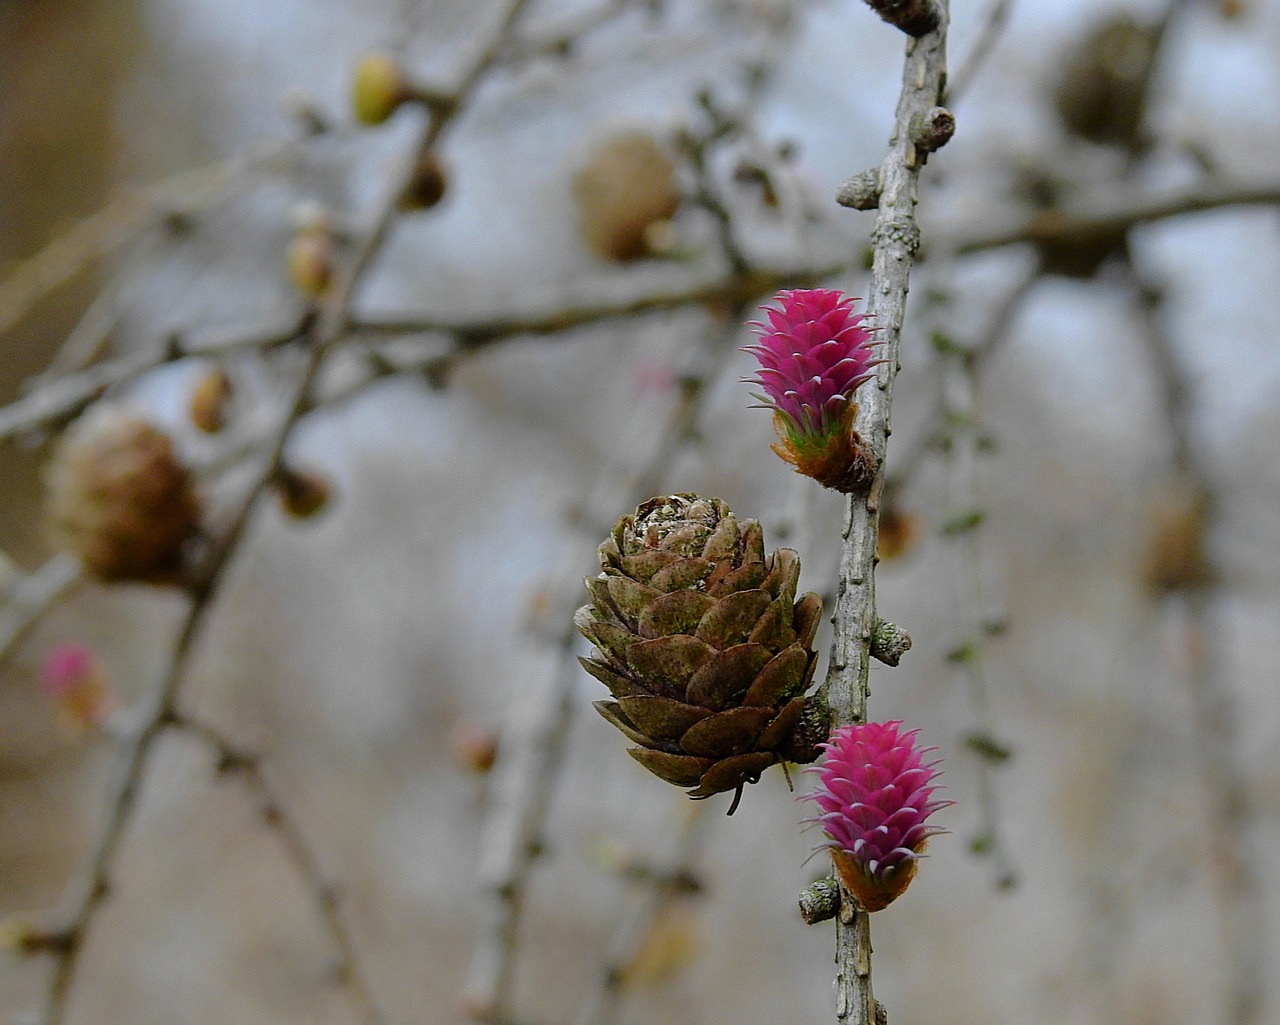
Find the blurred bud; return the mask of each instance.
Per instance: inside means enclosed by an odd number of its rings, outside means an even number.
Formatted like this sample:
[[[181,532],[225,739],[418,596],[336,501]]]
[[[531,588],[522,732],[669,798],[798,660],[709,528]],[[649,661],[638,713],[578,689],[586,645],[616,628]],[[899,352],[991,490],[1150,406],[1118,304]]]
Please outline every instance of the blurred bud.
[[[589,849],[589,859],[603,871],[609,874],[624,875],[635,862],[635,854],[625,842],[616,836],[609,834],[602,834],[594,838]]]
[[[402,211],[419,211],[432,208],[442,200],[447,190],[448,181],[444,165],[433,151],[421,155],[414,169],[413,174],[399,200],[399,206]]]
[[[88,572],[104,580],[174,581],[181,569],[183,544],[197,532],[202,508],[189,470],[179,462],[169,437],[125,406],[100,403],[74,423],[62,438],[47,468],[47,519],[54,543],[78,556]]]
[[[449,735],[449,747],[454,760],[460,767],[477,774],[486,774],[492,769],[497,759],[499,748],[498,736],[496,732],[473,722],[462,721],[455,724]]]
[[[276,485],[283,510],[290,516],[297,519],[309,518],[320,512],[326,505],[330,496],[331,486],[325,477],[314,471],[284,468],[277,478]]]
[[[1220,0],[1219,7],[1223,18],[1228,19],[1232,19],[1237,17],[1244,13],[1245,5],[1242,0]]]
[[[352,100],[355,117],[361,123],[367,125],[378,125],[388,120],[398,107],[412,96],[412,88],[402,67],[395,59],[386,54],[376,53],[367,55],[357,65],[352,88]]]
[[[664,244],[663,229],[652,227],[657,223],[670,221],[677,209],[680,199],[673,162],[663,147],[650,136],[639,133],[627,133],[610,138],[595,147],[573,179],[573,193],[583,240],[595,255],[611,262],[628,262],[655,254],[654,244]]]
[[[896,502],[882,502],[879,523],[877,554],[881,560],[892,560],[901,557],[911,549],[920,536],[921,532],[919,517],[912,513],[903,510]]]
[[[47,656],[42,666],[41,681],[43,689],[55,703],[64,722],[76,730],[100,727],[115,706],[105,668],[95,652],[85,645],[77,643],[65,643],[52,650]]]
[[[302,296],[310,300],[320,299],[326,294],[332,283],[335,270],[335,241],[331,230],[326,226],[299,229],[290,243],[286,254],[288,275],[291,283]]]
[[[624,969],[624,977],[627,984],[649,984],[663,982],[694,961],[701,947],[697,913],[684,900],[665,904],[654,918],[647,932]]]
[[[1212,582],[1213,568],[1205,549],[1208,503],[1206,497],[1189,490],[1172,490],[1159,499],[1153,512],[1147,548],[1143,562],[1142,577],[1147,587],[1154,591],[1166,593],[1197,588]]]
[[[188,402],[188,413],[193,424],[205,433],[217,433],[225,426],[232,389],[230,379],[224,369],[216,366],[200,376],[191,391]]]
[[[1115,14],[1097,23],[1066,57],[1064,70],[1053,97],[1055,109],[1069,131],[1092,142],[1138,148],[1140,130],[1146,113],[1147,89],[1156,53],[1157,33],[1154,28],[1141,25],[1127,14]]]
[[[0,950],[12,954],[27,955],[43,948],[41,930],[28,920],[14,917],[0,920]]]

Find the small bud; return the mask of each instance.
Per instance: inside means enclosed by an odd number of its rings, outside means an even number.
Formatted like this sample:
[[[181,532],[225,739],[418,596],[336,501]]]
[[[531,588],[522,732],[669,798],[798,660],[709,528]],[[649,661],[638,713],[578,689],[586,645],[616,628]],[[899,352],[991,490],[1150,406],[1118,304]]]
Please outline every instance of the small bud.
[[[925,825],[926,819],[934,812],[955,802],[929,800],[936,790],[937,762],[923,763],[923,756],[936,749],[915,747],[916,730],[899,733],[900,721],[848,725],[836,731],[825,746],[825,762],[810,771],[819,774],[820,787],[806,798],[814,801],[823,813],[812,821],[821,824],[831,842],[827,845],[841,882],[862,910],[870,912],[881,910],[903,893],[913,879],[928,838],[943,830]]]
[[[387,121],[400,105],[412,97],[412,88],[402,67],[395,59],[385,54],[376,53],[367,55],[357,65],[352,88],[352,100],[355,117],[361,124],[376,125]]]
[[[232,393],[230,378],[222,367],[215,367],[199,377],[191,391],[188,403],[188,413],[193,424],[205,433],[217,433],[226,425],[228,408]]]
[[[326,505],[330,496],[331,486],[325,477],[313,471],[286,468],[279,475],[276,484],[282,507],[289,516],[298,519],[310,518],[320,512]]]
[[[0,950],[11,954],[28,955],[47,949],[50,945],[48,934],[39,927],[27,919],[15,917],[0,919]]]
[[[1189,486],[1184,490],[1172,490],[1160,498],[1155,509],[1142,570],[1143,581],[1153,592],[1166,593],[1197,589],[1213,581],[1214,570],[1206,548],[1206,533],[1209,505],[1206,497]]]
[[[335,242],[331,231],[327,227],[303,228],[291,240],[286,256],[289,279],[297,291],[304,297],[310,300],[320,299],[327,293],[333,281],[335,270]]]
[[[852,398],[859,385],[873,377],[873,368],[883,361],[872,359],[872,334],[863,324],[866,316],[852,312],[854,301],[836,290],[800,289],[779,292],[774,300],[781,308],[761,307],[769,322],[749,324],[760,334],[760,343],[743,349],[753,354],[761,365],[756,377],[747,380],[764,390],[758,396],[763,407],[774,410],[774,427],[780,441],[770,446],[783,460],[827,487],[846,493],[864,492],[870,485],[876,470],[874,459],[852,426],[858,409]]]
[[[54,543],[78,556],[88,572],[104,580],[173,581],[180,573],[184,544],[198,532],[201,507],[190,472],[178,459],[168,436],[127,407],[102,403],[90,410],[67,431],[53,455],[46,474],[48,520]]]
[[[444,165],[434,152],[427,152],[419,158],[412,175],[399,200],[399,206],[402,211],[419,211],[429,209],[437,205],[443,198],[447,190],[448,180]]]
[[[871,168],[854,175],[843,183],[837,191],[836,200],[839,205],[863,211],[876,209],[879,203],[880,193],[879,168]]]
[[[882,501],[879,523],[877,554],[881,560],[893,560],[906,554],[915,544],[922,532],[918,516],[899,507],[896,503]]]
[[[463,721],[456,724],[450,732],[449,745],[451,753],[455,761],[460,767],[479,775],[487,774],[495,765],[498,754],[498,737],[496,732],[472,722]]]
[[[588,247],[600,258],[612,262],[627,262],[654,255],[654,243],[668,244],[663,238],[664,229],[654,229],[654,224],[670,221],[676,212],[680,199],[673,162],[663,147],[650,136],[638,132],[612,137],[596,147],[573,179],[573,193],[578,212],[580,232]]]
[[[627,985],[640,985],[657,983],[666,980],[693,961],[702,948],[697,916],[684,900],[662,905],[636,950],[624,967],[622,974]]]
[[[65,724],[76,731],[100,727],[115,706],[104,665],[92,650],[84,644],[64,643],[50,652],[43,663],[41,677],[42,687],[54,702]]]

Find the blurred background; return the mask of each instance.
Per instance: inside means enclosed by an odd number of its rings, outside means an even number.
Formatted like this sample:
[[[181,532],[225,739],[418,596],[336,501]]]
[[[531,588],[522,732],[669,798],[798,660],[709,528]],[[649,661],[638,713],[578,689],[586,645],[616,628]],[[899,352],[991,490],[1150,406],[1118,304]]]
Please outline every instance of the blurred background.
[[[844,504],[775,458],[768,414],[750,407],[744,320],[780,286],[820,283],[863,295],[873,216],[832,202],[840,183],[883,159],[901,80],[903,37],[862,4],[829,0],[543,0],[504,27],[505,1],[0,0],[0,588],[0,935],[0,1023],[36,1021],[66,957],[40,943],[112,828],[113,772],[180,652],[178,707],[213,730],[167,729],[151,744],[109,877],[51,1019],[82,1023],[229,1022],[798,1023],[833,1019],[833,927],[802,924],[795,897],[825,869],[780,771],[749,788],[732,819],[721,798],[695,805],[626,758],[618,733],[586,707],[604,690],[577,667],[568,622],[611,523],[656,492],[716,495],[803,557],[802,588],[832,594]],[[956,136],[922,173],[922,233],[894,402],[877,608],[915,639],[900,667],[873,666],[870,716],[916,725],[944,758],[950,807],[913,890],[874,919],[875,989],[892,1022],[1257,1023],[1276,1020],[1280,853],[1280,412],[1280,218],[1280,7],[1262,0],[955,2],[949,44]],[[308,296],[288,253],[318,234],[338,267],[366,261],[345,311],[354,325],[333,350],[283,455],[328,490],[323,509],[303,518],[264,493],[235,545],[189,652],[179,639],[192,599],[174,586],[93,580],[50,546],[42,483],[59,435],[85,405],[128,401],[164,430],[199,478],[214,539],[249,493],[304,370]],[[459,93],[432,148],[443,196],[406,210],[393,193],[429,117],[412,103],[381,124],[358,125],[350,96],[361,58],[387,53],[416,81]],[[610,210],[590,206],[590,166],[631,205],[671,188],[679,202],[646,215],[635,252],[608,246]],[[41,684],[47,657],[69,642],[91,648],[101,689],[85,711]],[[654,140],[660,172],[598,169],[602,144],[625,134]],[[192,392],[215,368],[233,386],[223,430],[193,424]],[[227,762],[228,747],[257,755],[249,771]]]

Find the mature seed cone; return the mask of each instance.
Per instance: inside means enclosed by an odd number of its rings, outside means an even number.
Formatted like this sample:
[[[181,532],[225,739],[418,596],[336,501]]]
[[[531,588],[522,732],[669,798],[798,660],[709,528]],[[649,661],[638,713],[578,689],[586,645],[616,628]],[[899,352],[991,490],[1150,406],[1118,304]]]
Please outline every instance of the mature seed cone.
[[[47,515],[56,542],[79,557],[90,573],[104,580],[170,581],[179,574],[182,546],[197,530],[202,509],[189,470],[178,461],[168,436],[129,410],[103,404],[86,414],[67,431],[47,471]]]
[[[818,753],[795,736],[816,662],[812,644],[821,612],[821,598],[811,593],[795,600],[800,564],[797,553],[786,548],[765,556],[762,530],[757,520],[738,521],[722,501],[684,494],[652,499],[618,522],[599,550],[603,573],[587,582],[593,602],[577,611],[575,625],[598,649],[598,657],[582,659],[584,668],[608,687],[616,700],[595,702],[596,709],[638,746],[628,752],[651,772],[699,797],[735,790],[734,808],[744,783],[755,782],[768,766],[784,760],[812,761]]]

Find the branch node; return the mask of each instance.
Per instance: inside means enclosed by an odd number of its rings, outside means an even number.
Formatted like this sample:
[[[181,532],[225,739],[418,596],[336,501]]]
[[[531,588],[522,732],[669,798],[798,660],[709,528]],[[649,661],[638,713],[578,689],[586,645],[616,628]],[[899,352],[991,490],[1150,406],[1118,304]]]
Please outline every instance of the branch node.
[[[892,667],[899,666],[902,655],[912,647],[912,639],[907,632],[892,622],[876,617],[871,639],[871,655],[883,663]]]
[[[956,124],[954,115],[944,107],[937,106],[926,111],[918,112],[910,118],[908,129],[908,137],[920,153],[926,154],[942,148],[954,135]]]
[[[798,903],[801,916],[806,924],[814,925],[834,918],[838,912],[840,904],[839,886],[834,878],[825,878],[816,881],[802,891],[799,897]]]
[[[837,191],[836,202],[840,205],[859,210],[873,210],[878,207],[881,190],[879,168],[871,168],[855,174],[842,184]]]

